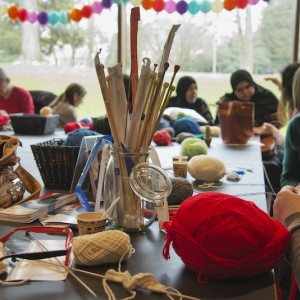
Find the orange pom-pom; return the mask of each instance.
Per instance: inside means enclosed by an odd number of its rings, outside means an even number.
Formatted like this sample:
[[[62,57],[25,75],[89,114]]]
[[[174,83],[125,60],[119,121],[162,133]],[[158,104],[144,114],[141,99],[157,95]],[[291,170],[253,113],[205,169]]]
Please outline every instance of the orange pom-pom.
[[[146,10],[148,10],[152,8],[153,6],[153,4],[154,0],[142,0],[142,7]]]
[[[14,6],[10,6],[8,10],[8,14],[11,19],[14,20],[18,18],[18,16],[19,8],[17,6],[13,5]]]
[[[70,13],[70,19],[76,22],[78,22],[82,19],[82,15],[81,10],[77,9],[72,9]]]

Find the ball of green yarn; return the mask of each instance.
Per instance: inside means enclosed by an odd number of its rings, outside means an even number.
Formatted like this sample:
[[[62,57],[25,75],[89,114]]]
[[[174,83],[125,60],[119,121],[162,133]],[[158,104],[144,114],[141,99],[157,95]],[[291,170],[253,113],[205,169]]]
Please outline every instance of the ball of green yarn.
[[[197,155],[207,154],[207,146],[205,142],[205,141],[202,140],[197,138],[186,138],[181,144],[181,154],[184,156],[188,156],[189,159]]]

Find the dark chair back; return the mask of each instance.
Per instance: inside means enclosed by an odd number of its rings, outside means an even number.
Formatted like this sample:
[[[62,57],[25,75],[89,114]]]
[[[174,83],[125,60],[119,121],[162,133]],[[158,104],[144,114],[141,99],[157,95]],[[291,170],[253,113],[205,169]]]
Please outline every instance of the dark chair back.
[[[57,97],[54,93],[46,91],[36,90],[32,90],[34,91],[29,91],[33,99],[35,110],[35,114],[39,114],[40,109],[45,106],[47,106]]]

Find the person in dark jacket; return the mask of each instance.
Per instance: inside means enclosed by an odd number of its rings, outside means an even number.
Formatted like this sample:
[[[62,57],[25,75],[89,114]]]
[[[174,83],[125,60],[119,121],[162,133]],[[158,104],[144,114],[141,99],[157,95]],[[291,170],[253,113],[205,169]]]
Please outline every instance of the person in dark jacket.
[[[281,125],[278,116],[278,108],[279,100],[272,92],[256,83],[253,79],[250,73],[247,70],[241,69],[232,73],[230,81],[233,91],[222,96],[217,104],[223,101],[246,101],[254,103],[254,125],[253,132],[259,136],[259,130],[265,123],[272,124],[277,130]],[[271,148],[262,153],[262,157],[265,170],[266,191],[276,193],[281,189],[280,178],[282,170],[283,149],[282,145],[275,145],[275,140],[269,147]],[[215,121],[219,125],[218,114]]]
[[[233,92],[227,93],[221,97],[217,104],[222,101],[249,101],[255,104],[254,113],[254,127],[258,127],[262,125],[267,122],[273,124],[276,128],[280,128],[280,123],[278,119],[277,111],[279,100],[272,92],[265,88],[257,84],[253,79],[250,73],[245,70],[241,69],[232,73],[230,80]],[[215,122],[217,124],[219,124],[218,116],[217,115]]]
[[[171,97],[167,107],[177,107],[195,110],[199,114],[206,119],[209,125],[213,125],[214,121],[211,113],[207,103],[203,98],[197,97],[197,93],[198,89],[196,81],[193,77],[188,76],[184,76],[179,79],[177,84],[176,91],[176,96]]]

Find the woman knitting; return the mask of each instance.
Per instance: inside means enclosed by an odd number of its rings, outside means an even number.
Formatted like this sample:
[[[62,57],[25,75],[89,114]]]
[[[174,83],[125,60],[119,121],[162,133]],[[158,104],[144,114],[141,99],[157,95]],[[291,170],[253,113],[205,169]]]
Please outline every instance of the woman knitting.
[[[260,133],[261,129],[267,123],[271,124],[276,129],[280,128],[281,125],[278,116],[278,105],[279,101],[273,93],[267,89],[255,83],[250,73],[246,70],[240,69],[231,74],[230,82],[232,87],[232,92],[222,96],[217,104],[224,101],[242,101],[254,103],[254,125],[253,132],[263,138],[263,137]],[[275,145],[274,138],[265,137],[262,141],[263,143],[267,142],[262,150],[262,155],[264,166],[266,170],[265,180],[267,191],[278,192],[280,188],[280,177],[282,169],[282,164],[283,148],[279,145]],[[218,114],[215,121],[217,125],[219,123]]]
[[[275,127],[279,128],[280,126],[277,113],[278,101],[277,97],[270,91],[254,82],[254,81],[251,75],[248,71],[242,69],[236,71],[231,75],[230,82],[233,90],[231,93],[227,93],[221,97],[217,104],[223,101],[249,101],[255,104],[254,115],[254,127],[258,127],[262,125],[266,122],[273,124]],[[216,118],[216,124],[219,124],[218,115]]]
[[[198,89],[195,79],[189,76],[185,76],[180,78],[177,84],[176,91],[176,96],[170,98],[168,105],[168,107],[179,107],[188,109],[192,109],[199,113],[203,117],[206,119],[209,125],[213,125],[214,121],[211,113],[209,109],[208,105],[204,99],[197,97],[197,93]],[[199,125],[204,125],[203,123]]]
[[[49,105],[52,109],[53,114],[59,114],[59,119],[57,127],[63,128],[67,123],[73,122],[77,122],[77,116],[76,109],[83,101],[84,96],[86,95],[86,91],[82,85],[75,83],[71,83],[66,89],[63,93],[53,100]]]

